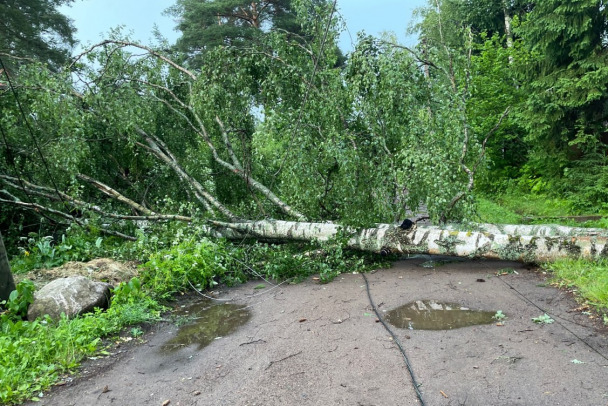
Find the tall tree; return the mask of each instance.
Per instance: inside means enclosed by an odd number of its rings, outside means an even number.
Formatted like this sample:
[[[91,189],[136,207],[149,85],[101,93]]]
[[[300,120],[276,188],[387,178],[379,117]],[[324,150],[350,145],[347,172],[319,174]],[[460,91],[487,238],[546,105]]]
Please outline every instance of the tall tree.
[[[17,60],[20,58],[31,59],[48,64],[55,69],[65,62],[69,56],[69,50],[76,42],[73,36],[75,30],[70,19],[58,11],[58,7],[73,2],[73,0],[0,0],[0,54],[13,57]]]
[[[229,46],[242,46],[249,43],[262,33],[271,29],[281,29],[290,32],[300,32],[292,5],[292,0],[177,0],[176,4],[165,12],[178,20],[177,30],[181,31],[182,35],[177,42],[177,49],[188,54],[195,59],[201,52],[220,45]]]
[[[567,180],[566,185],[577,193],[577,199],[586,206],[601,205],[608,200],[608,163],[606,159],[608,148],[608,133],[605,126],[608,121],[608,53],[606,49],[606,40],[608,33],[608,9],[605,1],[589,0],[548,0],[536,3],[526,22],[517,30],[534,57],[519,65],[522,74],[522,83],[526,85],[527,103],[523,116],[532,143],[537,146],[532,167],[536,174],[544,179],[544,183],[553,188]],[[561,179],[552,183],[550,179]]]

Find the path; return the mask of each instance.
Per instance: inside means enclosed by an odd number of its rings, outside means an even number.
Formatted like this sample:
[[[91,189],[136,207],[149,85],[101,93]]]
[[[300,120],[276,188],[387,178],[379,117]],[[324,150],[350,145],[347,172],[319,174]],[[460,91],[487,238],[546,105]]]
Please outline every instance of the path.
[[[83,377],[53,391],[34,405],[164,405],[233,405],[419,405],[401,354],[371,310],[361,274],[346,274],[323,286],[312,279],[296,285],[283,285],[267,293],[255,289],[257,282],[226,290],[221,295],[248,306],[252,318],[233,334],[216,339],[203,349],[193,346],[172,352],[162,351],[163,345],[175,335],[178,327],[167,323],[156,326],[145,337],[146,343],[100,361],[92,361],[85,366]],[[472,309],[501,310],[508,316],[503,326],[483,325],[444,331],[394,329],[407,351],[427,405],[608,405],[608,362],[572,334],[576,335],[608,357],[607,334],[594,328],[586,315],[570,311],[577,306],[568,293],[546,286],[542,277],[518,264],[494,261],[466,261],[429,269],[419,267],[424,258],[399,262],[391,269],[368,274],[373,299],[382,312],[414,300],[433,299],[459,303]],[[545,310],[562,324],[537,325],[530,319],[543,313],[521,297],[517,291]],[[519,273],[497,277],[495,272],[508,266]]]

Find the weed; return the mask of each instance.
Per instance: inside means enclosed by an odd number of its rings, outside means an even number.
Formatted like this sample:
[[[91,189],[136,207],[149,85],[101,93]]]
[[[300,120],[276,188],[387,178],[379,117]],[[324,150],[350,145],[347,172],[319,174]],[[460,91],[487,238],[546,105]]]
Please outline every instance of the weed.
[[[74,371],[83,357],[106,353],[101,346],[101,337],[118,333],[124,326],[159,320],[161,307],[154,301],[149,298],[142,301],[141,291],[137,289],[138,283],[133,283],[130,288],[117,288],[111,307],[105,312],[99,310],[71,320],[64,317],[58,321],[54,321],[47,317],[33,321],[25,321],[15,316],[23,313],[21,304],[27,302],[26,298],[33,290],[27,283],[19,295],[13,298],[14,311],[10,311],[0,314],[0,404],[18,403],[27,399],[35,399],[37,395],[58,380],[60,375]],[[11,298],[7,304],[11,307]]]
[[[28,280],[25,280],[17,284],[16,289],[9,294],[9,299],[1,302],[0,304],[4,306],[8,311],[7,315],[17,319],[22,319],[26,317],[29,305],[33,302],[35,287],[32,281]]]
[[[500,322],[504,321],[507,317],[501,310],[498,310],[494,316],[492,318]]]
[[[132,327],[130,331],[132,337],[136,338],[141,336],[144,334],[143,330],[139,327]]]
[[[550,324],[554,322],[554,319],[553,319],[548,315],[546,313],[538,317],[536,317],[531,319],[534,323],[541,324]]]

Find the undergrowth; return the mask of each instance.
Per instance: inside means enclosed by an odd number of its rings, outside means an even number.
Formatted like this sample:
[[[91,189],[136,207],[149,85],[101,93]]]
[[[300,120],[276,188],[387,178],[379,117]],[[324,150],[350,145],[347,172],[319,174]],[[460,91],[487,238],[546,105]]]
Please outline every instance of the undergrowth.
[[[12,296],[5,305],[6,311],[0,314],[0,404],[13,404],[29,399],[38,400],[42,393],[63,376],[74,371],[84,357],[100,354],[106,354],[101,338],[113,335],[130,325],[159,320],[161,307],[158,303],[143,292],[136,279],[130,282],[119,285],[115,290],[110,308],[106,311],[99,310],[70,320],[64,317],[58,321],[51,320],[48,316],[30,322],[23,319],[23,310],[31,299],[26,292],[31,290],[31,285],[22,282],[18,287],[19,294]]]
[[[362,272],[382,266],[389,266],[389,260],[376,254],[363,253],[345,249],[340,237],[323,243],[305,244],[269,244],[265,243],[233,244],[220,240],[212,240],[202,237],[187,239],[151,255],[148,261],[142,265],[142,276],[145,284],[158,297],[167,299],[177,292],[188,290],[194,287],[201,290],[212,287],[220,283],[231,285],[242,283],[249,279],[264,278],[278,281],[292,278],[296,280],[305,278],[311,275],[318,274],[321,282],[325,283],[330,281],[338,275],[347,272]]]

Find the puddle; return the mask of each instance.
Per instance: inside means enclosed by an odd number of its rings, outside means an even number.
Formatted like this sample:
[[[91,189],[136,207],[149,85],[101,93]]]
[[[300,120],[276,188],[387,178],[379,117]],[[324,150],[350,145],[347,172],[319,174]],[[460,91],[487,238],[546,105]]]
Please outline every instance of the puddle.
[[[497,313],[494,311],[488,311],[472,310],[455,303],[446,303],[429,300],[422,300],[409,303],[394,309],[386,313],[386,320],[395,327],[419,330],[448,330],[475,325],[490,324],[497,321],[492,317]]]
[[[193,345],[197,345],[199,351],[218,338],[231,334],[250,319],[251,315],[244,305],[231,304],[231,303],[216,304],[209,301],[204,301],[186,307],[176,312],[174,315],[188,321],[188,323],[180,327],[175,337],[166,342],[161,348],[162,352],[169,353]]]

